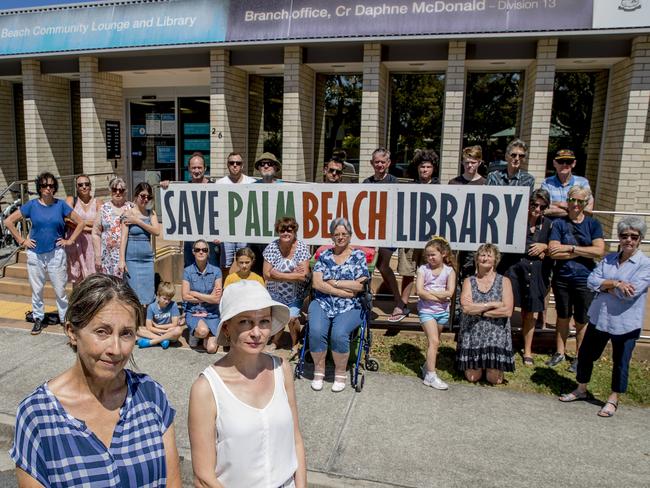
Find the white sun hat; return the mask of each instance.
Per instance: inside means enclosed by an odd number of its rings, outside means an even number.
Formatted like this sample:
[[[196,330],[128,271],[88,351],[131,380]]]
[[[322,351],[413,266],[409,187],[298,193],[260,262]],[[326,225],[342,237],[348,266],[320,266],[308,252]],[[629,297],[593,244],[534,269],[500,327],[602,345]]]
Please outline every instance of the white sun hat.
[[[219,305],[220,311],[220,322],[217,333],[218,341],[219,345],[227,345],[228,341],[222,331],[222,324],[228,320],[243,312],[260,310],[266,308],[271,307],[272,311],[272,320],[271,337],[285,328],[290,318],[289,307],[272,299],[266,288],[256,281],[248,280],[242,280],[232,284],[225,288]]]

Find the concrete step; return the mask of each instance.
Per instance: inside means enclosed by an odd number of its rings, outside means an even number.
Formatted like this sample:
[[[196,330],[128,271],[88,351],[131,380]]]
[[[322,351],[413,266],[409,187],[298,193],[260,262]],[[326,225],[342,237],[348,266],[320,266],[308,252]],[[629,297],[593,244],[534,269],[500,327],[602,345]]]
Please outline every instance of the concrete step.
[[[16,295],[20,296],[31,297],[32,292],[29,282],[25,279],[10,277],[5,277],[0,280],[0,294],[11,295]],[[47,281],[44,290],[44,297],[50,299],[56,298],[52,285]],[[72,292],[72,285],[70,284],[65,287],[68,295]]]
[[[27,263],[17,263],[5,267],[5,277],[18,278],[28,280]]]

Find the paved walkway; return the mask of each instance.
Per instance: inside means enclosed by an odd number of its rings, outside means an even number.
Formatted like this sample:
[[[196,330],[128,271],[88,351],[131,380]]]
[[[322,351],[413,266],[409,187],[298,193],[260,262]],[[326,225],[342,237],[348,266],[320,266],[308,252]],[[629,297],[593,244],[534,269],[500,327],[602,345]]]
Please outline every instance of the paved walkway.
[[[623,405],[613,419],[601,419],[596,416],[598,405],[582,402],[565,405],[550,397],[509,391],[497,388],[454,385],[446,392],[439,392],[423,386],[417,379],[369,372],[363,393],[356,393],[348,389],[338,395],[329,391],[313,392],[304,378],[296,383],[302,430],[304,434],[311,486],[399,487],[514,486],[587,486],[646,487],[650,478],[650,410]],[[38,385],[68,367],[74,359],[61,333],[46,333],[34,338],[24,329],[0,328],[0,422],[10,423],[18,403]],[[138,369],[146,372],[163,384],[177,412],[176,425],[179,449],[182,456],[189,459],[189,444],[186,426],[188,393],[192,380],[216,358],[182,348],[164,350],[155,348],[135,351],[134,356]],[[13,486],[4,474],[0,479],[0,486]],[[3,463],[0,459],[0,471],[7,468],[5,453]]]

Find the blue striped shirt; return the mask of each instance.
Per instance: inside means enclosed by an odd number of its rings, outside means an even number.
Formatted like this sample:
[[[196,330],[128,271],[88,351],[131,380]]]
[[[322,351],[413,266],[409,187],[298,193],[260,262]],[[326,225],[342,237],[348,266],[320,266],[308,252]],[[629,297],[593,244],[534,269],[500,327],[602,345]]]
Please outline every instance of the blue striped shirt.
[[[87,428],[85,423],[69,415],[45,383],[24,399],[18,407],[14,442],[10,454],[16,465],[46,487],[166,487],[166,465],[163,435],[173,422],[175,411],[169,404],[163,388],[148,376],[126,370],[127,395],[119,414],[119,419],[114,431],[110,449],[106,447],[96,435]]]

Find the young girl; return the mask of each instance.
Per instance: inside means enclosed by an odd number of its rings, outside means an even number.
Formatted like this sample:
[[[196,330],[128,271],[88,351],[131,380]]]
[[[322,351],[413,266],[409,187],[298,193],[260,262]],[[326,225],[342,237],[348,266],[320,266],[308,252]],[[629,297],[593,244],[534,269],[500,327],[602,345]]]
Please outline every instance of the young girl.
[[[238,271],[230,273],[226,278],[224,285],[224,289],[230,284],[243,280],[251,280],[259,282],[263,286],[265,286],[264,279],[256,273],[251,271],[253,265],[255,261],[255,254],[249,247],[245,247],[238,250],[235,255],[235,259]]]
[[[449,243],[443,238],[435,236],[425,245],[424,254],[426,263],[418,268],[416,282],[416,291],[419,297],[418,310],[421,324],[427,336],[428,346],[426,361],[422,368],[424,384],[440,390],[447,390],[449,386],[437,376],[435,367],[438,348],[443,326],[449,323],[449,312],[451,300],[456,286],[456,275],[452,253]]]

